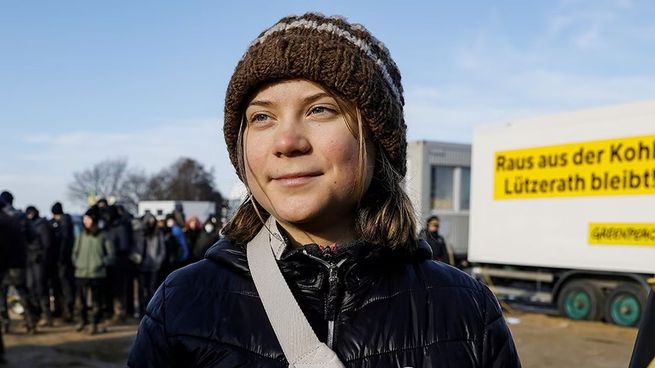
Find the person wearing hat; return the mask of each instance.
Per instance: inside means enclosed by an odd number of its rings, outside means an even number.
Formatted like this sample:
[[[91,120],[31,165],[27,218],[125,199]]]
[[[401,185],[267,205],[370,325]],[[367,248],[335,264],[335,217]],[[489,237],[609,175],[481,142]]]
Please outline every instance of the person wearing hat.
[[[90,334],[100,333],[99,326],[103,316],[103,289],[106,285],[107,268],[113,261],[113,244],[99,228],[98,224],[101,214],[99,208],[94,205],[86,211],[82,219],[83,230],[76,239],[72,252],[72,261],[74,265],[77,290],[77,295],[81,303],[80,320],[76,330],[82,332],[89,323],[88,313],[89,309],[87,302],[89,292],[91,293],[92,303],[92,316]]]
[[[55,301],[57,306],[61,311],[62,320],[67,323],[72,321],[74,314],[75,292],[75,288],[74,267],[72,263],[72,251],[74,244],[74,233],[73,222],[71,216],[63,211],[63,205],[59,202],[55,202],[51,208],[52,216],[50,223],[54,236],[53,244],[58,253],[56,256],[56,276],[58,279],[59,289],[55,296]]]
[[[386,47],[359,24],[348,23],[344,18],[309,13],[283,18],[253,41],[235,69],[226,93],[223,131],[231,161],[250,194],[222,230],[224,237],[207,251],[205,259],[170,274],[148,305],[127,363],[129,367],[465,367],[520,367],[513,340],[495,298],[487,287],[456,269],[430,260],[429,245],[416,239],[414,211],[402,184],[406,169],[406,127],[403,116],[403,90],[399,72]]]

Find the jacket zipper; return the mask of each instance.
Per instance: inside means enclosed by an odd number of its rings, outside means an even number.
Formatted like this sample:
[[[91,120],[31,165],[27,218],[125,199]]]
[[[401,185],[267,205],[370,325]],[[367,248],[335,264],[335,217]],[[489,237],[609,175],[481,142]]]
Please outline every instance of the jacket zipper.
[[[332,350],[335,343],[335,323],[337,311],[334,301],[337,296],[339,282],[338,271],[340,267],[347,259],[345,258],[335,264],[335,263],[328,262],[318,257],[312,255],[305,251],[304,254],[320,263],[322,265],[328,269],[328,280],[329,284],[328,293],[326,300],[325,314],[328,322],[328,333],[326,345]]]

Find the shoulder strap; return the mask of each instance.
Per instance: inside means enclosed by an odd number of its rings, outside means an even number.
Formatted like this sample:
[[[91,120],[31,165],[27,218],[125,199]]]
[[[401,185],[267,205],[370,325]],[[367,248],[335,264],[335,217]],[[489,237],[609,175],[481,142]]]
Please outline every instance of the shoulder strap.
[[[247,257],[250,271],[266,313],[290,367],[295,368],[323,367],[332,368],[340,368],[344,367],[335,352],[319,340],[308,322],[284,279],[273,254],[272,249],[284,243],[278,230],[274,219],[271,215],[266,223],[255,237],[247,245]]]

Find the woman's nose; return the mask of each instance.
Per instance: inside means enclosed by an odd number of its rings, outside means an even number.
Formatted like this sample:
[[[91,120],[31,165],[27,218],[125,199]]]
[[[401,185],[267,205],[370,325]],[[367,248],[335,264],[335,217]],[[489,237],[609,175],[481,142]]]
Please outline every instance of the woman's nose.
[[[301,121],[287,121],[279,124],[276,131],[273,149],[276,156],[280,157],[284,156],[291,157],[305,154],[309,152],[311,148],[311,144]]]

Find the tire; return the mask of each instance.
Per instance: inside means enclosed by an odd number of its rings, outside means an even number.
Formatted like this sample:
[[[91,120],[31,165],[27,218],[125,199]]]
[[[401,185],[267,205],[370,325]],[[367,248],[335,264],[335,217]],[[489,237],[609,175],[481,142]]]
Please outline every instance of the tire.
[[[604,304],[602,292],[594,283],[588,280],[576,280],[566,283],[559,295],[558,300],[558,309],[561,316],[574,320],[589,320],[593,321],[598,320],[602,317]]]
[[[645,309],[646,304],[647,294],[643,287],[635,283],[626,282],[621,284],[611,292],[607,297],[605,305],[605,320],[619,326],[637,326]]]

